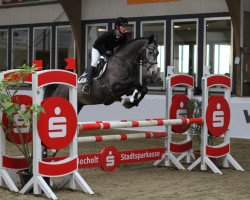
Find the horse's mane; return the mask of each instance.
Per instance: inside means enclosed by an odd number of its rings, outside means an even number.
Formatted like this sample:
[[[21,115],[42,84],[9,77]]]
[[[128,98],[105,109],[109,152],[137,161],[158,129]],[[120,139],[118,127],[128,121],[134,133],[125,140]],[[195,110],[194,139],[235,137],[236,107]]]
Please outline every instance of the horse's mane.
[[[128,42],[124,45],[119,48],[116,52],[115,54],[116,54],[132,43],[136,42],[135,41],[147,39],[149,38],[140,37],[138,38],[136,38]]]
[[[126,43],[123,47],[138,40],[147,39],[149,38],[140,37],[138,38],[136,38]]]

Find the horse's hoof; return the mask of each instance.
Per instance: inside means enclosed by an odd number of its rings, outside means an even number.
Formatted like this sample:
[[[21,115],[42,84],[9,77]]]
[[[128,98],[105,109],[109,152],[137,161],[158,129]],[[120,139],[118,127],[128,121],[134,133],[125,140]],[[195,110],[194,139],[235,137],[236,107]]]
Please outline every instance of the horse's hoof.
[[[132,108],[134,106],[133,102],[132,104],[128,98],[126,98],[123,103],[123,106],[128,109]]]
[[[123,105],[126,109],[130,109],[134,106],[133,105],[123,104]]]

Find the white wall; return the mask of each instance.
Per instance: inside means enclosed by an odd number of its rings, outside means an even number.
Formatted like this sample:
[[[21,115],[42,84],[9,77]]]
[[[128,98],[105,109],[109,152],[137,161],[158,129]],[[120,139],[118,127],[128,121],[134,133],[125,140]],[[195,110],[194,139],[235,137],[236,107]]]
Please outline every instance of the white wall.
[[[43,5],[35,6],[19,7],[15,7],[0,9],[0,26],[3,25],[14,25],[25,24],[44,23],[53,22],[63,11],[63,10],[60,4],[47,4]],[[67,17],[64,13],[61,18],[57,20],[57,22],[64,21],[68,21]]]
[[[163,15],[169,15],[190,14],[203,13],[224,12],[228,12],[228,9],[225,0],[183,0],[175,2],[170,2],[141,4],[131,5],[127,5],[127,0],[83,0],[82,3],[82,20],[96,19],[111,18],[115,18],[119,16],[128,17],[156,16]]]
[[[165,15],[193,14],[198,13],[228,12],[228,9],[225,0],[184,0],[175,2],[165,3],[167,2],[161,3],[145,4],[127,5],[127,0],[82,0],[82,20],[111,18],[115,18],[119,16],[128,17],[156,16]],[[0,8],[0,25],[14,25],[25,24],[42,23],[53,22],[63,11],[63,10],[60,4],[47,4],[43,5],[22,7]],[[64,13],[64,16],[57,21],[68,21],[67,17]]]

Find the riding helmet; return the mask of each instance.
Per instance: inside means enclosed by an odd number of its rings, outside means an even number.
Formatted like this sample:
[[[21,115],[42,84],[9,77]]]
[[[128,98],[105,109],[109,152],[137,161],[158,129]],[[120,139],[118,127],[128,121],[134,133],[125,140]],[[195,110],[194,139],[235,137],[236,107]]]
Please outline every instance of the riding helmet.
[[[128,20],[127,19],[122,17],[118,17],[115,22],[115,26],[116,28],[123,25],[127,25],[128,24]]]

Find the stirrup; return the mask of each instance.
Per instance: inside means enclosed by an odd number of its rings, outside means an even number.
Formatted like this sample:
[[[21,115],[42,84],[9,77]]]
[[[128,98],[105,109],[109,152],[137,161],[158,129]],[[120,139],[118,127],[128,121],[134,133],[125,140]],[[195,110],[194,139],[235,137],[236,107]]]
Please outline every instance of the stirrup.
[[[86,73],[82,74],[78,79],[78,83],[85,83],[86,81]]]
[[[86,93],[84,94],[89,94],[90,92],[90,85],[89,84],[85,84],[82,89],[82,92]]]

